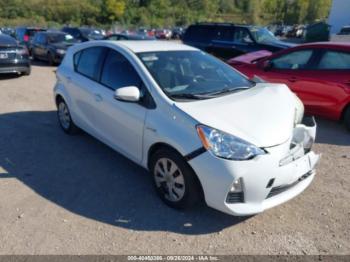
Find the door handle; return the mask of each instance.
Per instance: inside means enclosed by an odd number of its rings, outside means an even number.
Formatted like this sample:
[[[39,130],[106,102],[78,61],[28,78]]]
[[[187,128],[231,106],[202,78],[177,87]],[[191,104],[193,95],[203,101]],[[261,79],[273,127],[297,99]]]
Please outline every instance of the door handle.
[[[296,77],[292,77],[288,79],[290,82],[294,82],[298,81],[298,78]]]
[[[101,95],[99,94],[94,94],[95,100],[97,102],[101,102],[103,99]]]

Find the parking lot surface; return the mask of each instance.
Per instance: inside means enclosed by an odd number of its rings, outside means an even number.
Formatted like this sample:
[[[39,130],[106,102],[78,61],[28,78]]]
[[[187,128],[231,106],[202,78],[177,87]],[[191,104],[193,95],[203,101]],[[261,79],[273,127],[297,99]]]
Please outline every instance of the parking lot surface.
[[[318,138],[314,150],[322,155],[317,175],[309,188],[298,197],[282,205],[255,216],[243,218],[231,217],[202,205],[192,210],[180,212],[169,208],[160,201],[155,192],[150,177],[146,171],[87,134],[72,136],[65,135],[58,126],[52,92],[55,80],[54,68],[36,63],[29,77],[0,76],[0,254],[350,254],[350,134],[338,123],[318,119]]]

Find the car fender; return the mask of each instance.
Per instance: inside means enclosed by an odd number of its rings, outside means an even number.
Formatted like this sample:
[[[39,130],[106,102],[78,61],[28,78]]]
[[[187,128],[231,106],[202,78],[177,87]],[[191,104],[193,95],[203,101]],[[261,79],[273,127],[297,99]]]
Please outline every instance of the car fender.
[[[174,149],[184,157],[203,147],[203,146],[197,134],[196,127],[198,122],[190,116],[185,113],[174,105],[170,108],[161,110],[152,110],[147,113],[144,130],[143,149],[143,155],[142,166],[148,169],[148,158],[150,149],[157,144],[161,144],[166,145]]]

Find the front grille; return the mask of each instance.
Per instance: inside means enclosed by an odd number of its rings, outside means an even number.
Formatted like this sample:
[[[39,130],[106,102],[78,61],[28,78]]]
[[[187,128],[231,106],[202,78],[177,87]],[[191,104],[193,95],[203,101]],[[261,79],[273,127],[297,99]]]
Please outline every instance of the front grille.
[[[226,202],[231,204],[234,203],[244,203],[244,193],[242,192],[231,192],[227,194]]]
[[[302,181],[309,177],[312,173],[312,171],[309,172],[298,179],[298,180],[291,184],[283,186],[280,186],[272,188],[270,192],[266,198],[267,199],[273,197],[290,189],[298,184]]]
[[[0,59],[1,60],[11,60],[16,59],[16,48],[12,47],[0,47],[0,53],[3,54],[7,54],[7,58],[5,59]]]

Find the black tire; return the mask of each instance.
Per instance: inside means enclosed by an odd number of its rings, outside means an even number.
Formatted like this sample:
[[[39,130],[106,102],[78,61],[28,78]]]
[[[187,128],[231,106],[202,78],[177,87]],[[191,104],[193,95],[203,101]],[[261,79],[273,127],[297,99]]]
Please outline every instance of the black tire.
[[[29,67],[28,70],[23,72],[22,74],[25,76],[29,76],[31,73],[31,67]]]
[[[174,150],[165,148],[157,151],[151,156],[150,161],[150,170],[154,183],[156,190],[158,194],[165,204],[173,208],[180,209],[187,209],[197,204],[201,198],[201,188],[196,176],[194,172],[183,157],[178,153]],[[180,171],[181,171],[184,183],[184,192],[183,196],[179,199],[175,201],[169,201],[169,193],[166,185],[157,186],[156,177],[157,174],[156,169],[156,164],[162,159],[168,159],[174,162]],[[174,177],[176,172],[175,171],[173,175]]]
[[[55,65],[54,58],[51,52],[48,52],[47,55],[47,59],[48,63],[50,66],[54,66]]]
[[[346,110],[344,114],[344,123],[346,127],[348,130],[349,132],[350,130],[350,105],[349,105]]]
[[[80,129],[76,126],[71,117],[69,109],[67,105],[63,99],[62,98],[58,98],[57,101],[57,115],[59,123],[63,131],[68,134],[73,135],[79,133]],[[67,116],[66,114],[67,119],[67,123],[64,123],[60,115],[62,108],[60,107],[64,106],[67,110]]]
[[[35,54],[33,50],[30,52],[31,56],[31,57],[33,61],[38,61],[38,59]]]

